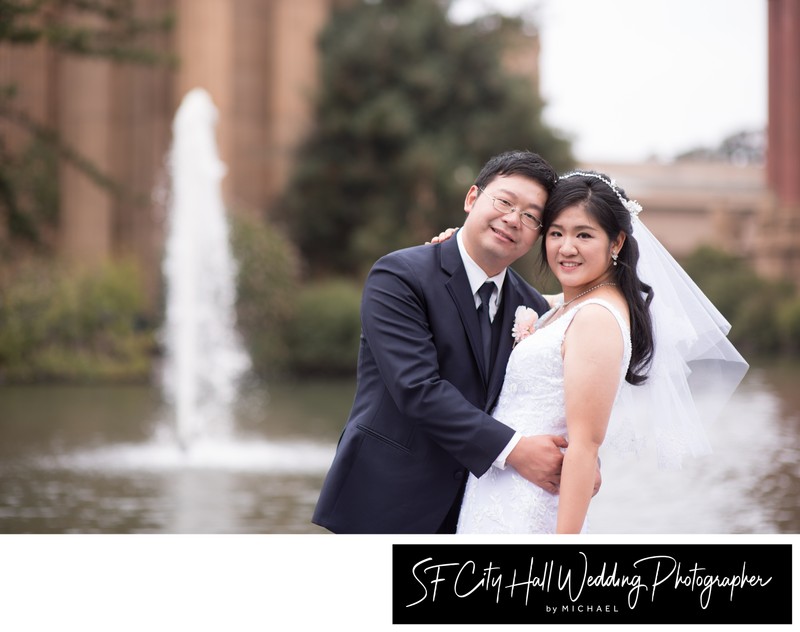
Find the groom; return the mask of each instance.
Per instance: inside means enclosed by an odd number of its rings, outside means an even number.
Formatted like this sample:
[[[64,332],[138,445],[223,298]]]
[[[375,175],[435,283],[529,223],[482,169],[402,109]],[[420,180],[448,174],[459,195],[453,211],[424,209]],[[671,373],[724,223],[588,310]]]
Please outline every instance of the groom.
[[[454,239],[435,245],[417,246],[386,255],[374,265],[364,287],[361,312],[362,328],[356,397],[313,516],[313,522],[336,533],[454,533],[468,471],[480,477],[491,467],[513,466],[527,479],[553,493],[558,490],[564,438],[552,436],[523,437],[489,415],[499,394],[513,341],[511,334],[516,307],[524,304],[541,314],[549,308],[545,299],[507,266],[528,252],[538,238],[542,209],[558,177],[552,167],[535,153],[524,151],[498,154],[485,165],[465,197],[466,220]],[[489,300],[481,298],[481,286],[491,281]]]

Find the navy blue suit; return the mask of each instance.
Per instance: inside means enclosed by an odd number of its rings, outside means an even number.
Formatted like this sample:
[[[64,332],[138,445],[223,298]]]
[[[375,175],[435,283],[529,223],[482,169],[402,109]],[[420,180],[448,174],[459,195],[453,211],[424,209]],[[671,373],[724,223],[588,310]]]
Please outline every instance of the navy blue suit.
[[[441,244],[418,246],[388,254],[374,265],[365,284],[361,311],[362,329],[355,400],[314,513],[313,522],[337,533],[436,533],[459,494],[468,470],[478,476],[486,472],[513,435],[513,430],[488,415],[499,394],[513,341],[511,334],[515,309],[521,304],[533,308],[541,315],[548,307],[545,299],[510,268],[507,273],[495,322],[493,373],[485,376],[477,311],[455,237]]]

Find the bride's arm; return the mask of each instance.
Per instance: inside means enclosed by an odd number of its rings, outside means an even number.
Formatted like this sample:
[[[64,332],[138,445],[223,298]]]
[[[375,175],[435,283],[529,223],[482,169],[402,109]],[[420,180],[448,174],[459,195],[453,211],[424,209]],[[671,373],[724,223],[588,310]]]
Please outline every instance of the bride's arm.
[[[564,364],[564,384],[569,445],[565,453],[562,470],[557,523],[557,533],[579,533],[583,525],[594,490],[599,448],[603,441],[619,383],[623,346],[619,326],[611,313],[600,305],[587,305],[578,312],[569,327],[563,344]]]

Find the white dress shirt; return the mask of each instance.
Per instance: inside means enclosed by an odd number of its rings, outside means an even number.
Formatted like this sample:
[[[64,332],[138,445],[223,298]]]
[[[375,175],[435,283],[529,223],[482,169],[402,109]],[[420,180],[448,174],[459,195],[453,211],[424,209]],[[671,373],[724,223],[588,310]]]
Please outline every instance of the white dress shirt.
[[[477,293],[483,284],[488,281],[494,282],[495,286],[489,302],[489,315],[492,322],[497,312],[507,269],[505,268],[497,275],[489,277],[469,255],[463,243],[462,230],[456,232],[456,238],[460,254],[463,261],[475,302],[476,310],[482,301]],[[514,436],[492,464],[500,469],[505,469],[506,459],[510,453],[520,440],[522,436],[519,432],[515,432]]]

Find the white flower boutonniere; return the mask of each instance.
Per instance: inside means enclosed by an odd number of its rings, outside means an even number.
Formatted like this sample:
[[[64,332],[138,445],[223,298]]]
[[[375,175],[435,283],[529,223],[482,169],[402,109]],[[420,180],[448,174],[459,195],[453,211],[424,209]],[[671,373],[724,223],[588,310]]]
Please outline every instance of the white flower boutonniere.
[[[515,341],[514,346],[530,335],[535,332],[535,324],[538,318],[537,312],[531,308],[524,306],[519,306],[516,310],[514,324],[512,330],[512,335]]]

